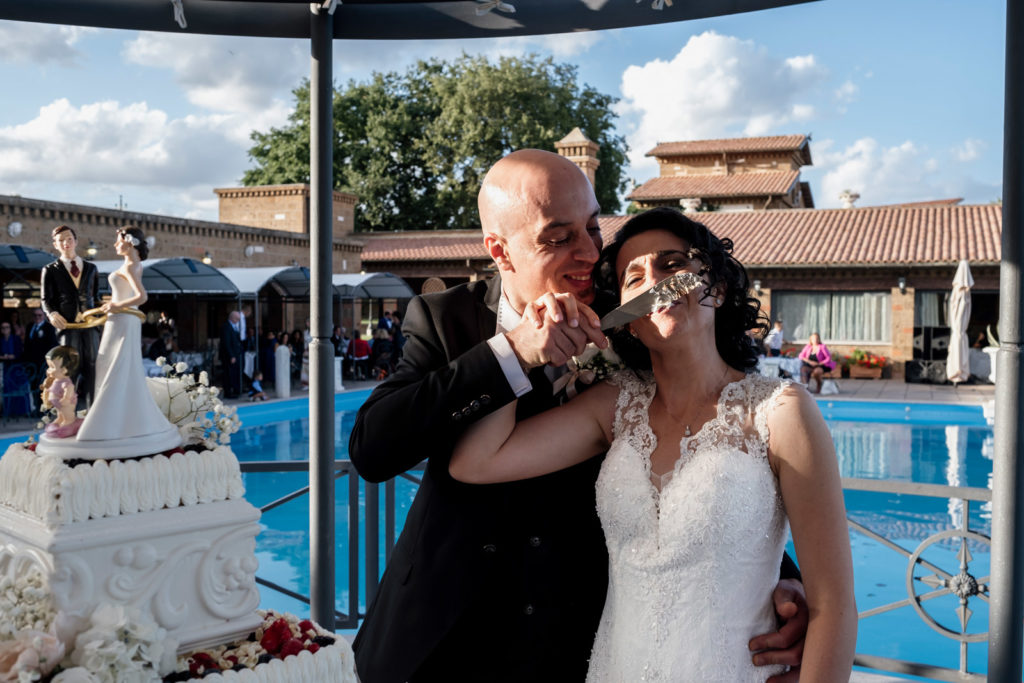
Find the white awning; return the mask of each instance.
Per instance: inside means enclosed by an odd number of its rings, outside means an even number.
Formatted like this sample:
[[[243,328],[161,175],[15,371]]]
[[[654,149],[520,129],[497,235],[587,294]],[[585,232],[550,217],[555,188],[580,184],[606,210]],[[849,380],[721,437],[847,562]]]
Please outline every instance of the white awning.
[[[223,268],[221,272],[236,285],[242,297],[252,298],[257,296],[265,286],[270,285],[281,297],[306,299],[310,297],[311,291],[310,273],[308,268],[299,266],[271,266],[269,267],[239,267]]]
[[[389,273],[371,273],[367,274],[334,274],[331,282],[341,298],[376,299],[396,299],[413,298],[415,294],[406,282],[399,277]]]
[[[142,262],[143,270],[142,283],[148,294],[197,294],[238,296],[239,290],[219,269],[195,259],[180,257],[159,259],[151,259]],[[114,260],[94,261],[100,273],[100,293],[109,293],[110,289],[106,276],[124,264],[122,259]]]
[[[233,283],[243,298],[255,298],[264,287],[270,286],[281,297],[293,299],[309,299],[311,295],[310,269],[300,266],[238,268],[221,268],[221,273]],[[334,295],[346,299],[397,299],[414,297],[414,293],[404,280],[389,273],[373,273],[369,274],[333,274],[332,279]]]

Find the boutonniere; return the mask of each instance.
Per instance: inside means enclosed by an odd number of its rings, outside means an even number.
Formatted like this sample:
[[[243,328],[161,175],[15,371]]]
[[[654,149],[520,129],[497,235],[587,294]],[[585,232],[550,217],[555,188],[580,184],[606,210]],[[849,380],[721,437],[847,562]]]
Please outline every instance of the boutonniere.
[[[564,390],[568,399],[574,398],[581,389],[578,384],[588,385],[604,379],[614,372],[623,369],[624,365],[612,348],[609,342],[607,349],[601,349],[590,343],[579,356],[575,356],[568,361],[566,365],[567,371],[553,382],[553,394],[557,394]]]

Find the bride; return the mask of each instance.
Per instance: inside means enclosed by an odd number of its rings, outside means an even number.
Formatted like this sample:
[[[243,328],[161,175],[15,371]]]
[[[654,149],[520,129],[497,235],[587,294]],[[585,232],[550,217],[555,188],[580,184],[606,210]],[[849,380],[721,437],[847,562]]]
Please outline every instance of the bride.
[[[63,456],[90,459],[124,458],[159,453],[181,445],[180,433],[166,418],[151,396],[146,384],[141,355],[141,316],[137,307],[147,301],[147,294],[142,283],[142,262],[149,255],[143,232],[134,226],[118,229],[114,250],[125,260],[108,278],[113,297],[99,309],[106,317],[96,363],[95,398],[81,425],[76,438],[46,444],[48,450],[60,451]]]
[[[604,252],[597,273],[626,302],[672,274],[688,271],[699,275],[704,285],[613,334],[613,346],[629,367],[562,406],[516,425],[514,402],[477,423],[459,443],[449,467],[454,478],[473,483],[505,482],[543,475],[607,451],[597,483],[597,504],[609,551],[609,589],[590,662],[588,682],[677,681],[761,682],[782,670],[753,666],[748,639],[775,628],[771,597],[778,575],[789,520],[811,615],[800,672],[801,683],[848,681],[854,651],[857,619],[847,527],[837,464],[829,432],[812,398],[797,385],[751,373],[757,358],[746,331],[763,325],[743,267],[731,256],[731,241],[717,239],[706,227],[671,209],[654,209],[631,219]],[[539,327],[543,315],[556,320],[559,313],[535,305],[528,313]]]

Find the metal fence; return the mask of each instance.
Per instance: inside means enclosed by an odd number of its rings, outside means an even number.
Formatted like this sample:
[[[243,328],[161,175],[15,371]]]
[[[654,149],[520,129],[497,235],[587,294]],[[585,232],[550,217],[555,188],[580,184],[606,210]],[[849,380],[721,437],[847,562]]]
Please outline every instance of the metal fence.
[[[985,641],[989,633],[970,631],[970,623],[979,606],[987,607],[989,600],[989,575],[975,576],[971,572],[974,555],[969,548],[990,545],[990,537],[970,527],[971,504],[991,503],[992,493],[987,489],[853,478],[843,478],[844,491],[865,491],[945,499],[959,503],[961,507],[960,524],[930,535],[913,548],[906,548],[882,534],[852,519],[848,519],[849,529],[889,548],[906,564],[906,598],[859,612],[860,628],[870,628],[872,617],[910,605],[923,622],[950,641],[950,647],[959,648],[959,667],[955,669],[858,653],[855,658],[856,666],[950,682],[982,682],[987,676],[968,672],[968,643]],[[363,483],[365,496],[365,516],[359,503],[360,481],[350,460],[338,460],[334,462],[335,479],[346,479],[348,494],[348,528],[347,549],[340,545],[338,556],[348,558],[348,603],[345,611],[335,610],[335,629],[355,629],[363,615],[359,612],[360,574],[361,564],[366,576],[366,604],[372,603],[383,568],[380,563],[380,546],[382,531],[385,562],[389,559],[398,531],[396,516],[396,479],[380,484]],[[248,473],[287,472],[308,472],[309,461],[240,462],[242,471]],[[960,601],[956,612],[959,628],[955,630],[946,627],[929,611],[930,603],[939,597],[954,595]],[[925,551],[937,544],[956,546],[956,567],[944,568],[924,558]],[[311,598],[257,576],[260,585],[309,604]],[[287,494],[260,508],[263,513],[309,493],[308,485]],[[400,476],[418,485],[422,466]],[[360,554],[359,531],[361,524],[365,526],[365,553]],[[384,496],[383,517],[381,521],[381,488]]]

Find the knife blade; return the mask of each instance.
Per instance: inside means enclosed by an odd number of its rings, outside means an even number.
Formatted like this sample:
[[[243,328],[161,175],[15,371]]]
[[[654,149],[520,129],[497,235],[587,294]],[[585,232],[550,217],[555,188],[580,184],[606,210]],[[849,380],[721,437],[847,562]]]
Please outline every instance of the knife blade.
[[[690,272],[680,272],[666,278],[639,295],[610,312],[601,319],[601,327],[602,331],[625,325],[634,320],[671,304],[686,294],[706,285],[702,278],[698,275]]]

